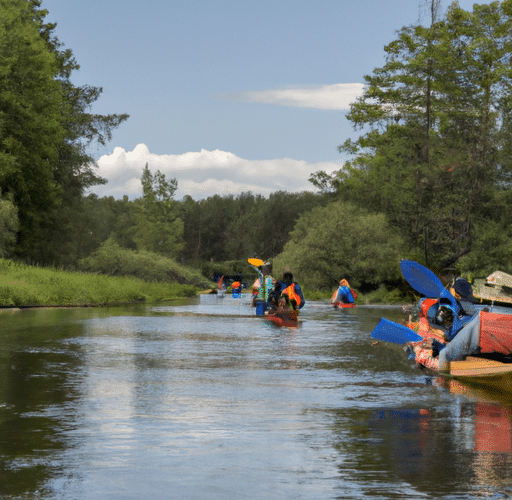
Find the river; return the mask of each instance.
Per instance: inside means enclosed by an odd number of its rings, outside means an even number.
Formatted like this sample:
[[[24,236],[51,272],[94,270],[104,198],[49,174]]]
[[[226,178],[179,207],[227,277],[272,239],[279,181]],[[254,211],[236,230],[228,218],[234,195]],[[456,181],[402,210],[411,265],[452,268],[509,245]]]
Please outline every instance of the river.
[[[435,499],[512,498],[512,401],[505,395],[491,394],[426,375],[408,359],[400,346],[383,343],[372,345],[369,335],[381,316],[398,320],[401,308],[368,306],[336,311],[326,302],[309,301],[301,313],[301,323],[296,329],[273,327],[254,314],[247,296],[238,299],[205,295],[189,301],[113,308],[33,309],[0,313],[0,499],[72,499],[77,500],[158,499]]]

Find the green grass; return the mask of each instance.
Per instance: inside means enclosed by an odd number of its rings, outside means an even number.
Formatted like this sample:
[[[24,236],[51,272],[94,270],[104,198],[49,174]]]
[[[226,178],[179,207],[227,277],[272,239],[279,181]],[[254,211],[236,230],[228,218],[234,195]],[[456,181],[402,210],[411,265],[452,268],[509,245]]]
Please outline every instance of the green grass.
[[[0,307],[43,306],[76,306],[117,304],[135,302],[155,302],[169,299],[195,296],[200,289],[195,285],[164,282],[150,282],[134,277],[116,277],[87,273],[74,273],[45,268],[34,267],[16,263],[10,260],[0,259]]]

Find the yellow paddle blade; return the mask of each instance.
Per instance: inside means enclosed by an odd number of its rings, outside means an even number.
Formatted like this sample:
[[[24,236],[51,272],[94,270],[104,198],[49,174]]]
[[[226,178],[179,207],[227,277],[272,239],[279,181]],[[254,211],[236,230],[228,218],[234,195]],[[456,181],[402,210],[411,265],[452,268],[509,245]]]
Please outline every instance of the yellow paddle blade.
[[[264,261],[260,259],[254,258],[249,258],[247,261],[249,264],[257,267],[262,266],[264,263]]]

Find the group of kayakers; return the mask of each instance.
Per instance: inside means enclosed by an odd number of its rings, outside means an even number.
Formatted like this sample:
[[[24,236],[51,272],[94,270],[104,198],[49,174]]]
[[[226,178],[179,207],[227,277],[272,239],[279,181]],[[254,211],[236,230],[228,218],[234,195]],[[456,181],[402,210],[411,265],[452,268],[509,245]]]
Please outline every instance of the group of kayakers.
[[[259,276],[255,281],[252,288],[253,298],[253,305],[264,303],[264,308],[267,314],[273,314],[277,312],[288,311],[298,311],[304,307],[305,303],[305,299],[301,287],[294,279],[293,274],[289,271],[285,271],[281,280],[277,281],[272,277],[272,266],[270,262],[265,262],[258,268]],[[339,281],[339,286],[334,292],[331,299],[331,303],[336,306],[340,304],[355,306],[355,301],[357,294],[355,290],[351,288],[349,283],[345,278]]]
[[[258,272],[258,276],[252,286],[253,306],[257,307],[257,314],[278,314],[294,312],[296,317],[306,302],[301,286],[294,279],[293,273],[287,269],[280,280],[275,280],[272,274],[272,265],[270,261],[265,262],[256,258],[247,260]],[[339,283],[339,287],[334,292],[330,302],[335,305],[340,304],[354,305],[357,294],[350,286],[346,279],[342,279]],[[240,278],[232,282],[233,295],[239,296],[243,287]],[[220,276],[217,280],[219,291],[226,290],[227,280],[225,276]]]

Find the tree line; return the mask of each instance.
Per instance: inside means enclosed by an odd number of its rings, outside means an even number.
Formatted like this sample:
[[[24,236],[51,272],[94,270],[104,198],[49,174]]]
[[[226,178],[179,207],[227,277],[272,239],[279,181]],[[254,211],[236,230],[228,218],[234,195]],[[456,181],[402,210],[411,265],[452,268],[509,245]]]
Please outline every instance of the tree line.
[[[512,1],[475,5],[473,12],[467,12],[454,3],[449,8],[445,19],[437,20],[433,10],[430,26],[411,26],[400,29],[397,39],[385,47],[386,64],[365,77],[367,86],[363,96],[351,106],[348,118],[363,134],[356,140],[346,140],[339,148],[340,152],[348,153],[351,158],[340,171],[331,176],[319,171],[310,178],[319,188],[335,191],[341,199],[359,206],[365,206],[375,213],[383,213],[404,238],[410,252],[431,267],[458,267],[465,272],[475,274],[489,273],[498,268],[512,272],[512,227],[511,222],[512,140]]]
[[[511,58],[512,54],[512,0],[475,6],[470,13],[452,3],[444,19],[438,19],[438,0],[431,0],[432,19],[428,26],[407,26],[397,32],[397,39],[385,46],[386,64],[365,77],[366,89],[362,97],[352,104],[347,117],[362,136],[344,142],[338,149],[350,158],[336,173],[315,172],[309,179],[319,192],[275,192],[267,198],[249,193],[195,200],[188,196],[176,201],[177,181],[141,164],[142,197],[134,200],[86,195],[88,187],[107,182],[96,174],[94,160],[87,152],[93,143],[107,144],[114,130],[128,118],[128,114],[94,115],[89,110],[101,94],[102,88],[72,85],[71,76],[79,67],[73,56],[54,35],[55,25],[44,22],[47,13],[39,0],[0,0],[0,223],[0,256],[31,263],[75,269],[116,249],[164,257],[197,269],[210,262],[245,261],[249,256],[273,260],[276,274],[290,268],[308,288],[331,288],[343,277],[362,289],[373,289],[384,283],[394,287],[399,281],[399,258],[414,258],[435,269],[455,267],[462,273],[480,275],[499,269],[512,273],[512,144]]]

